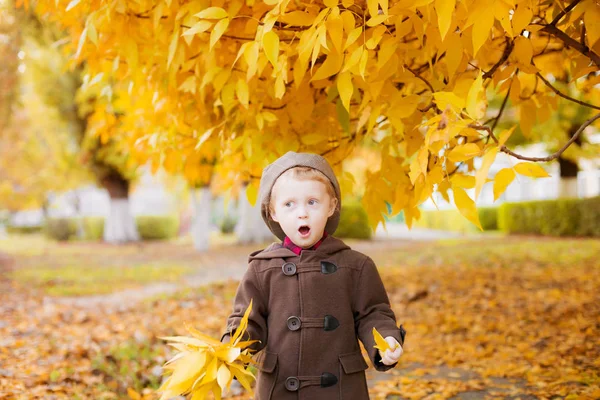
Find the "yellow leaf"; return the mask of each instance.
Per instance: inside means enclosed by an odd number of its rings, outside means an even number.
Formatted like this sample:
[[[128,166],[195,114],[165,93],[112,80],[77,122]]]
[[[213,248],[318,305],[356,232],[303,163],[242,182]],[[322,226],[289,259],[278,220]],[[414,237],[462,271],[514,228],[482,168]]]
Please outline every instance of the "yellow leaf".
[[[402,93],[398,93],[398,94],[394,96],[391,103],[389,107],[390,111],[390,115],[392,115],[397,118],[406,118],[413,114],[417,108],[420,98],[419,96],[415,95],[404,96]]]
[[[318,134],[306,134],[301,136],[301,142],[307,145],[314,145],[323,141],[327,139],[326,136],[325,136]]]
[[[360,47],[357,47],[347,59],[344,64],[344,66],[341,72],[343,73],[349,70],[359,63],[361,59],[364,49],[361,45]]]
[[[280,21],[291,26],[311,26],[315,20],[316,16],[305,12],[299,11],[293,11],[283,15],[279,17],[279,21]]]
[[[450,27],[455,6],[455,0],[435,0],[435,7],[438,18],[438,24],[442,40],[444,39]]]
[[[206,360],[206,353],[195,351],[190,351],[175,362],[175,368],[171,377],[168,388],[169,390],[177,393],[177,395],[181,394],[187,391],[190,386],[191,386],[201,373],[205,366]]]
[[[523,3],[522,3],[517,6],[512,18],[512,23],[513,31],[515,35],[520,35],[523,29],[530,23],[533,16],[533,13],[530,8]]]
[[[481,167],[476,174],[476,188],[475,199],[477,199],[480,193],[483,186],[487,181],[488,172],[490,168],[494,161],[498,151],[498,147],[493,147],[484,155]]]
[[[252,181],[247,185],[246,192],[247,199],[251,205],[255,205],[257,197],[258,191],[255,183]]]
[[[486,104],[485,89],[483,86],[482,75],[480,72],[479,74],[471,86],[468,93],[467,97],[466,106],[466,110],[469,116],[474,119],[478,119],[482,118],[485,114],[486,108]]]
[[[211,33],[210,40],[210,49],[212,50],[213,47],[223,34],[226,30],[229,24],[229,19],[221,19],[220,21],[216,23]]]
[[[75,7],[79,4],[81,0],[74,0],[70,1],[65,10],[67,12],[74,8]]]
[[[444,110],[450,105],[457,111],[461,110],[465,105],[465,99],[458,96],[452,92],[437,92],[433,94],[435,102],[439,109]]]
[[[386,20],[390,16],[383,14],[381,15],[377,15],[369,19],[366,23],[367,26],[372,27],[380,24]]]
[[[447,38],[449,43],[446,52],[446,63],[448,70],[448,77],[451,78],[456,72],[462,60],[463,56],[463,46],[462,41],[460,35],[452,31]]]
[[[96,45],[98,44],[98,36],[96,28],[91,18],[88,18],[86,23],[87,29],[87,35],[90,40]]]
[[[359,63],[359,71],[363,80],[366,71],[366,67],[368,62],[368,51],[366,50],[362,52],[361,57]]]
[[[218,7],[209,7],[194,15],[197,17],[201,19],[223,19],[228,17],[228,13],[222,8]]]
[[[471,175],[467,175],[460,173],[456,173],[452,175],[450,179],[452,186],[457,186],[466,189],[470,189],[475,187],[475,177]]]
[[[535,105],[532,101],[524,101],[519,108],[520,126],[524,136],[530,138],[532,130],[537,118],[537,109]]]
[[[338,75],[337,80],[337,86],[341,101],[347,111],[349,112],[350,102],[353,93],[353,89],[352,78],[350,72],[345,72]]]
[[[255,74],[257,70],[259,54],[259,42],[252,42],[249,46],[245,48],[244,53],[244,58],[248,66],[247,75],[246,79],[249,81]]]
[[[514,131],[516,127],[516,125],[512,127],[511,128],[500,133],[498,141],[499,142],[497,146],[502,147],[510,137]]]
[[[253,301],[251,298],[249,305],[246,310],[243,317],[240,321],[238,327],[231,340],[232,343],[236,344],[237,341],[242,338],[243,334],[244,334],[248,324],[248,319],[252,309],[252,305]]]
[[[378,2],[381,8],[381,9],[385,15],[389,15],[388,14],[389,3],[388,0],[379,0]]]
[[[282,99],[285,93],[286,87],[285,88],[285,83],[283,79],[283,75],[279,74],[276,79],[275,86],[275,97],[278,99]]]
[[[374,347],[383,353],[387,350],[391,350],[391,348],[387,342],[377,330],[374,326],[372,331],[376,345]]]
[[[167,66],[169,67],[171,64],[173,60],[175,53],[176,52],[179,39],[179,29],[177,26],[174,31],[172,35],[170,44],[169,45],[168,59]]]
[[[336,7],[338,3],[337,0],[324,0],[324,3],[326,7],[331,8]]]
[[[344,50],[354,43],[355,43],[362,33],[362,27],[358,27],[356,28],[355,28],[349,33],[347,38],[346,43],[344,46]]]
[[[370,15],[373,17],[378,15],[378,9],[379,9],[377,0],[367,0],[367,7]]]
[[[518,62],[524,65],[528,65],[531,64],[531,59],[533,55],[533,48],[530,40],[522,36],[518,36],[515,40],[514,48],[512,54],[517,61]]]
[[[475,203],[466,193],[462,188],[458,187],[453,187],[453,191],[455,204],[460,213],[479,228],[479,229],[483,231],[483,229],[479,220],[479,216],[476,208]]]
[[[600,6],[597,1],[588,1],[584,16],[584,21],[586,29],[586,34],[589,48],[595,47],[596,43],[600,40]]]
[[[505,168],[497,172],[494,178],[494,185],[493,189],[494,193],[494,201],[496,201],[500,196],[513,181],[516,175],[512,168]]]
[[[337,52],[342,53],[343,51],[342,45],[343,39],[343,22],[341,18],[332,18],[330,17],[326,24],[327,28],[327,32]]]
[[[272,63],[273,68],[277,68],[277,61],[279,53],[279,38],[277,34],[273,31],[268,31],[263,37],[263,44],[264,50],[268,60]]]
[[[231,379],[231,373],[227,367],[226,365],[222,364],[219,368],[217,374],[217,381],[221,389],[225,389],[228,385]]]
[[[243,106],[247,109],[249,104],[249,92],[248,85],[245,79],[238,79],[236,86],[236,92],[238,99]]]
[[[212,22],[205,20],[201,20],[195,24],[189,29],[188,29],[181,35],[184,36],[194,35],[198,33],[202,33],[208,30],[213,24]]]
[[[534,162],[520,162],[514,166],[514,170],[519,174],[531,177],[550,177],[550,175],[538,164]]]
[[[314,81],[327,78],[339,72],[342,65],[343,59],[337,52],[330,52],[323,64],[316,72],[312,77],[310,81]]]
[[[137,391],[130,387],[127,388],[127,393],[130,399],[135,400],[142,400],[142,397]]]
[[[454,162],[458,162],[465,161],[479,155],[482,150],[477,144],[473,143],[466,143],[466,144],[455,146],[450,152],[447,157],[450,161]]]
[[[490,35],[494,22],[494,17],[493,13],[489,12],[482,12],[480,17],[475,20],[473,27],[472,35],[473,47],[473,55],[476,55],[480,48],[486,41]]]

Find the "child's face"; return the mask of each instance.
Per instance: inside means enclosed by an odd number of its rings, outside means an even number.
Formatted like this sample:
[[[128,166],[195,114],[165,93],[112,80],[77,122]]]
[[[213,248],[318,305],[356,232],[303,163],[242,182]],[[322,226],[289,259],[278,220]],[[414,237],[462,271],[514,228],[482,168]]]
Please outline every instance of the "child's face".
[[[337,199],[331,198],[324,183],[316,180],[299,180],[290,176],[282,175],[275,183],[272,190],[272,196],[274,197],[272,219],[279,223],[285,234],[297,245],[303,248],[309,248],[321,239],[328,219],[335,211]]]

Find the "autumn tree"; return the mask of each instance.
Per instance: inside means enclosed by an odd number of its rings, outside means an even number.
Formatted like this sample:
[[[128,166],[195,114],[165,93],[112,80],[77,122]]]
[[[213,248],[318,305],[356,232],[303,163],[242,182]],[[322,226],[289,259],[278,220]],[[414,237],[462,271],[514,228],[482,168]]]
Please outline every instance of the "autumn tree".
[[[529,176],[548,176],[538,162],[554,161],[600,117],[596,112],[553,154],[546,157],[524,157],[505,145],[515,126],[497,131],[507,107],[487,110],[488,96],[511,97],[520,128],[526,132],[551,118],[562,103],[574,101],[563,90],[580,92],[578,107],[599,108],[600,6],[596,0],[552,1],[499,0],[492,2],[477,0],[389,0],[294,2],[287,0],[200,0],[99,1],[95,0],[40,0],[35,4],[37,13],[62,24],[69,31],[75,63],[85,61],[90,79],[109,78],[126,84],[128,96],[135,100],[119,123],[126,127],[132,157],[159,165],[182,166],[188,158],[207,153],[217,158],[226,184],[249,180],[248,197],[254,203],[262,166],[288,150],[317,152],[327,157],[340,174],[343,188],[350,188],[355,177],[341,173],[343,160],[358,146],[375,141],[382,158],[379,171],[368,173],[363,201],[373,227],[382,221],[389,201],[394,214],[403,210],[408,224],[420,216],[418,206],[436,191],[455,204],[462,214],[479,226],[474,202],[488,178],[488,172],[499,151],[514,156],[515,166],[501,170],[493,180],[496,195],[504,191],[517,173]],[[216,152],[204,147],[211,141],[218,143]],[[482,165],[476,170],[473,159],[483,157]],[[473,197],[465,190],[475,188]],[[568,81],[559,87],[556,81]]]
[[[74,104],[73,99],[65,100],[65,94],[69,85],[68,79],[59,83],[54,81],[63,75],[64,66],[58,53],[50,47],[46,37],[39,36],[37,28],[29,16],[22,12],[13,12],[14,24],[19,26],[19,44],[15,51],[19,54],[19,72],[15,78],[15,90],[9,105],[11,117],[0,136],[0,208],[12,212],[34,208],[42,208],[45,212],[49,203],[49,195],[71,189],[89,178],[78,166],[77,145],[70,132],[74,129],[68,117],[69,111],[60,105]]]
[[[11,115],[11,108],[14,101],[17,85],[18,51],[20,44],[20,37],[16,21],[16,12],[12,1],[6,0],[1,0],[0,5],[0,59],[2,59],[0,66],[0,135],[7,126]]]

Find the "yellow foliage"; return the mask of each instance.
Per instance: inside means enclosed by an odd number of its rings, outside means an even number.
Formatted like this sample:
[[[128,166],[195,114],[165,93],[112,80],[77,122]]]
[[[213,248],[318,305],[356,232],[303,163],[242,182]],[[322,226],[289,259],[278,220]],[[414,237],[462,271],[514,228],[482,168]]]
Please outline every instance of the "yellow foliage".
[[[488,109],[488,96],[506,97],[518,111],[520,127],[525,136],[532,137],[535,122],[548,119],[563,99],[540,79],[579,79],[570,83],[589,101],[600,99],[598,81],[593,72],[598,71],[598,11],[596,1],[588,0],[569,10],[567,1],[513,0],[490,3],[471,0],[379,0],[305,3],[286,0],[210,0],[195,2],[188,0],[111,1],[78,0],[77,6],[69,6],[69,0],[39,0],[36,11],[57,20],[68,30],[75,59],[86,61],[91,79],[101,73],[105,77],[94,83],[102,93],[108,78],[117,83],[118,94],[131,99],[118,118],[116,131],[108,125],[97,132],[105,139],[117,134],[138,160],[153,160],[155,168],[163,166],[175,173],[179,168],[190,181],[207,183],[215,172],[224,190],[250,180],[249,200],[253,200],[263,167],[288,150],[323,153],[341,176],[341,162],[360,146],[374,146],[381,155],[380,170],[367,177],[363,202],[373,228],[383,221],[387,203],[394,204],[393,213],[403,211],[409,223],[420,215],[417,207],[437,191],[447,198],[447,191],[462,186],[450,184],[450,175],[460,166],[476,176],[476,197],[487,180],[487,172],[511,132],[493,138],[480,125],[496,126],[497,109]],[[477,173],[474,158],[484,155],[483,169]],[[181,160],[162,154],[169,148],[181,154]],[[495,186],[497,197],[505,187],[501,182]]]

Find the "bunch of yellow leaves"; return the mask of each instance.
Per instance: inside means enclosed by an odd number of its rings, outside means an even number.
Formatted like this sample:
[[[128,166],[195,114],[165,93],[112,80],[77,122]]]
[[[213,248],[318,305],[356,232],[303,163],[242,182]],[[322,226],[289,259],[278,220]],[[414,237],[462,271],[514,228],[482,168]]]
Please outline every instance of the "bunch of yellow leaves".
[[[222,396],[222,391],[230,386],[232,380],[234,376],[246,390],[252,394],[251,383],[254,377],[244,366],[254,362],[247,347],[257,340],[241,341],[248,324],[248,318],[252,308],[252,301],[251,301],[234,335],[229,343],[223,343],[202,333],[186,325],[186,329],[193,337],[178,336],[172,337],[160,337],[180,352],[164,364],[164,370],[172,375],[158,388],[162,393],[161,400],[181,395],[191,394],[191,400],[204,400],[210,391],[216,400],[220,400]]]

